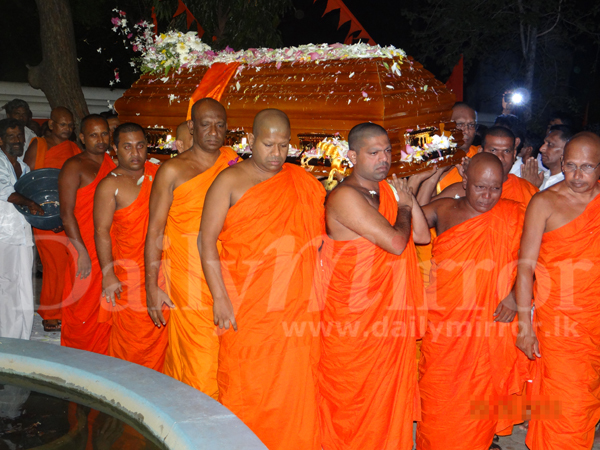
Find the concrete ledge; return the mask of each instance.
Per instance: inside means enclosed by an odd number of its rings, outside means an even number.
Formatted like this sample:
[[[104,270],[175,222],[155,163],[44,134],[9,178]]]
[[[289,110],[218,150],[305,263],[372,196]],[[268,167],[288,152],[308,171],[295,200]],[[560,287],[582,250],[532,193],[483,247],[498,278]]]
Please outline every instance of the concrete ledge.
[[[34,382],[40,382],[40,392],[48,391],[44,386],[58,387],[106,404],[109,410],[117,410],[145,428],[169,449],[183,450],[212,449],[221,448],[231,450],[267,450],[263,443],[232,413],[216,401],[187,385],[150,369],[114,358],[84,351],[24,340],[0,338],[0,374],[23,377]]]

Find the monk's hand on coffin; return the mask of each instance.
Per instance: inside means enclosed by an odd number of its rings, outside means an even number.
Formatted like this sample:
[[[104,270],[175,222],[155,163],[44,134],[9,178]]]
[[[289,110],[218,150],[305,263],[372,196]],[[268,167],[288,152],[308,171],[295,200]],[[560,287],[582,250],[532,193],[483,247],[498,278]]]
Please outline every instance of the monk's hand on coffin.
[[[531,360],[535,360],[535,357],[541,358],[539,346],[539,342],[536,336],[532,326],[530,322],[526,324],[519,322],[519,332],[517,336],[516,342],[516,346]]]
[[[122,292],[122,287],[121,283],[117,277],[112,270],[109,270],[108,273],[103,275],[102,284],[102,297],[104,297],[107,302],[111,302],[114,307],[116,304],[115,297],[120,299],[120,295]]]
[[[494,312],[494,322],[511,323],[514,319],[517,312],[517,306],[515,297],[513,292],[511,291],[506,298],[501,301]]]
[[[34,215],[44,215],[44,212],[41,206],[38,204],[32,201],[26,205],[28,208],[30,213]]]
[[[60,226],[53,229],[51,230],[55,233],[59,233],[63,231],[64,231],[64,229],[63,225],[60,225]]]
[[[413,196],[412,192],[410,188],[408,179],[398,179],[395,173],[392,176],[391,185],[395,188],[397,201],[399,207],[405,206],[412,209],[413,203]]]
[[[166,321],[162,312],[162,307],[164,303],[170,308],[175,308],[174,304],[164,290],[158,287],[151,289],[147,289],[147,311],[153,322],[159,329],[161,325],[166,326]]]
[[[458,164],[454,167],[456,167],[461,177],[464,178],[468,168],[470,162],[470,158],[466,157],[463,157],[461,163],[462,164]]]
[[[213,307],[214,319],[214,324],[220,329],[224,329],[228,330],[230,327],[230,323],[233,328],[235,332],[238,330],[233,308],[233,306],[229,298],[223,298],[219,299],[214,299]]]
[[[528,181],[535,186],[539,188],[542,184],[544,180],[544,172],[540,172],[538,162],[536,158],[530,157],[525,163],[521,165],[520,169],[521,173],[521,177]]]
[[[87,251],[83,250],[79,252],[77,263],[77,267],[76,278],[78,277],[81,279],[87,278],[91,272],[91,260]]]

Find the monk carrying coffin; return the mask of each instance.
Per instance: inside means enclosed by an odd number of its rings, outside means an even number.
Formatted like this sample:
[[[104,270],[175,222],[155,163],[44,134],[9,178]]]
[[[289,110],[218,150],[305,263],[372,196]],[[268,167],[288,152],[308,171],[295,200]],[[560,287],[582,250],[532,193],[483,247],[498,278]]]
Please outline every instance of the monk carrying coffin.
[[[200,251],[202,263],[214,300],[214,323],[226,331],[221,336],[218,377],[220,401],[246,424],[270,450],[317,450],[321,448],[316,398],[319,337],[319,313],[313,281],[317,272],[317,254],[324,232],[324,189],[316,179],[298,166],[285,164],[291,134],[288,117],[279,110],[267,109],[256,115],[249,141],[253,157],[231,167],[219,175],[209,190],[202,219]],[[223,244],[219,259],[217,239]]]
[[[157,174],[150,198],[150,214],[145,249],[146,287],[148,310],[153,321],[158,327],[166,325],[167,321],[162,312],[163,303],[172,308],[168,326],[169,342],[164,365],[164,373],[192,386],[217,400],[218,396],[216,377],[219,344],[213,321],[212,298],[203,274],[196,242],[206,193],[213,181],[221,171],[237,161],[237,154],[229,148],[223,146],[227,128],[225,108],[215,100],[207,97],[195,103],[192,110],[192,119],[187,124],[193,131],[194,142],[191,149],[163,163]],[[162,255],[167,294],[160,288],[158,278]]]
[[[498,157],[502,163],[503,171],[502,198],[512,200],[520,203],[524,212],[532,197],[538,190],[535,186],[526,180],[510,173],[516,157],[516,139],[513,133],[506,128],[497,126],[487,129],[482,144],[482,152],[486,153],[490,153]],[[465,193],[464,183],[456,183],[449,186],[433,199],[442,198],[463,197]],[[463,166],[468,166],[468,160],[464,161]]]
[[[423,290],[413,239],[424,244],[430,240],[429,227],[405,180],[397,180],[395,174],[391,183],[395,189],[398,200],[386,179],[391,163],[391,145],[385,129],[373,123],[364,123],[354,127],[349,134],[349,158],[354,166],[352,174],[329,195],[326,206],[327,236],[321,253],[324,273],[325,304],[322,316],[322,352],[319,368],[319,401],[323,450],[408,449],[413,448],[413,420],[419,419],[419,401],[417,385],[416,338],[417,307],[423,312]]]
[[[70,292],[63,303],[63,320],[61,338],[62,345],[103,354],[107,354],[110,329],[110,324],[98,322],[102,289],[102,273],[96,253],[94,237],[93,211],[95,190],[102,179],[116,167],[106,152],[109,144],[109,133],[107,121],[100,116],[92,114],[82,119],[80,138],[86,151],[67,160],[59,175],[59,195],[61,216],[65,230],[70,242],[68,248],[72,257],[66,276],[65,293]]]
[[[99,261],[103,271],[102,287],[105,300],[112,304],[112,323],[108,354],[161,372],[167,345],[167,329],[155,327],[147,311],[145,286],[144,247],[148,223],[150,191],[159,166],[146,160],[147,154],[147,142],[142,128],[133,122],[118,126],[113,134],[115,150],[119,160],[119,166],[100,182],[95,194],[94,207],[95,240]]]
[[[61,310],[65,281],[64,275],[69,263],[69,256],[67,250],[68,239],[62,227],[55,230],[42,230],[33,228],[36,245],[43,267],[43,278],[38,313],[43,317],[44,331],[60,331]],[[48,168],[62,169],[65,162],[71,157],[81,153],[80,149],[70,138],[73,132],[74,122],[71,112],[62,106],[52,110],[50,119],[48,123],[50,133],[47,138],[33,138],[24,157],[24,162],[33,170]]]
[[[517,299],[519,307],[519,331],[517,346],[531,359],[537,358],[537,370],[533,385],[532,416],[526,442],[531,450],[577,450],[592,449],[595,427],[600,419],[600,253],[598,249],[600,228],[600,138],[593,133],[580,133],[572,138],[565,147],[562,169],[566,179],[535,195],[527,210],[521,245],[521,258],[518,269],[517,286]],[[531,297],[535,300],[535,326],[531,321]],[[533,283],[534,269],[536,282]]]
[[[512,324],[516,311],[515,299],[512,293],[523,217],[521,206],[513,201],[501,199],[503,168],[497,157],[488,153],[480,153],[472,158],[463,181],[467,196],[458,199],[444,198],[424,206],[423,211],[430,226],[435,226],[438,235],[433,244],[431,283],[426,292],[428,311],[428,327],[423,339],[419,386],[422,400],[422,419],[417,428],[417,450],[487,450],[492,443],[495,433],[523,420],[499,414],[498,408],[510,403],[512,394],[522,393],[527,374],[526,359],[515,350]]]

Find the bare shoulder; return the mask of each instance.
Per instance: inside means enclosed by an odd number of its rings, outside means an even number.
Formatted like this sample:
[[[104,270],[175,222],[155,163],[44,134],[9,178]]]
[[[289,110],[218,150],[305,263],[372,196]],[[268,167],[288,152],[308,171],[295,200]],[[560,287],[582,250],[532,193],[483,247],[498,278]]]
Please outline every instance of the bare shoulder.
[[[115,171],[111,171],[107,176],[100,181],[97,187],[97,191],[108,191],[119,188],[119,182],[121,177],[116,176],[112,173]]]
[[[442,211],[454,209],[458,206],[459,199],[456,199],[452,197],[440,197],[435,199],[427,205],[423,206],[423,210],[435,211],[436,213]]]
[[[558,186],[554,185],[547,189],[534,194],[529,203],[527,210],[534,210],[538,212],[548,213],[545,215],[548,215],[552,213],[558,203],[560,203],[560,198],[562,195]]]
[[[328,213],[334,213],[344,211],[349,212],[363,209],[366,206],[370,206],[362,194],[356,189],[350,185],[340,184],[328,196],[325,206]]]
[[[180,171],[185,165],[182,161],[177,158],[173,158],[165,161],[161,164],[156,172],[156,177],[157,181],[168,184],[172,182],[177,178]]]
[[[240,185],[244,184],[244,181],[248,178],[248,174],[244,166],[244,161],[224,169],[217,176],[210,187],[217,186],[219,191],[225,191],[229,192],[236,185]]]
[[[458,182],[452,184],[447,187],[439,194],[434,199],[449,198],[453,198],[458,195],[459,196],[464,196],[465,191],[463,187],[462,182]]]
[[[84,163],[82,157],[83,153],[80,153],[69,158],[64,164],[61,170],[61,174],[72,175],[80,172]]]

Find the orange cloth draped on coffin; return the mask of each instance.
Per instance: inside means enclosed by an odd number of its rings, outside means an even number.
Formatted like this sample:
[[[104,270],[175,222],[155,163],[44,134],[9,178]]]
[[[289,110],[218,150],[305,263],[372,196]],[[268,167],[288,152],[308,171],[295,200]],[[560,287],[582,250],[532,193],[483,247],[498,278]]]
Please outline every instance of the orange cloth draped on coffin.
[[[94,238],[93,207],[95,190],[100,181],[117,166],[106,153],[103,162],[94,181],[88,185],[78,189],[74,211],[82,239],[91,260],[91,273],[86,279],[74,278],[77,271],[77,251],[69,241],[68,248],[71,257],[66,276],[65,294],[70,291],[63,304],[63,318],[61,338],[61,345],[103,354],[107,354],[111,324],[98,322],[101,304],[102,284],[102,273],[97,256]]]
[[[334,241],[327,236],[321,253],[324,272],[325,305],[322,315],[321,359],[319,366],[319,404],[323,450],[401,449],[410,450],[413,445],[413,420],[420,420],[420,404],[417,385],[416,346],[418,317],[421,313],[424,322],[423,286],[419,272],[414,244],[412,238],[400,256],[393,255],[362,238],[349,241]],[[386,181],[379,182],[381,197],[379,211],[391,224],[395,224],[398,207],[393,192]]]
[[[600,233],[600,195],[598,195],[579,217],[558,229],[545,233],[543,237],[536,272],[535,298],[536,332],[540,346],[541,358],[536,360],[538,368],[532,391],[534,400],[538,397],[546,408],[530,421],[527,444],[532,450],[577,450],[592,449],[595,427],[600,418],[600,252],[598,246],[598,237]]]
[[[453,227],[437,237],[433,245],[431,284],[427,289],[428,327],[423,339],[419,386],[421,395],[422,419],[417,428],[417,450],[487,450],[491,444],[495,433],[522,421],[518,413],[498,415],[494,408],[502,406],[504,401],[519,401],[517,394],[521,394],[528,375],[527,358],[516,347],[513,332],[517,324],[494,323],[493,313],[498,305],[510,292],[514,284],[519,245],[524,215],[520,205],[513,201],[500,199],[492,210]]]
[[[68,239],[64,231],[55,234],[52,230],[41,230],[33,227],[33,232],[37,249],[43,266],[43,276],[38,313],[46,320],[60,320],[62,316],[61,307],[65,282],[64,275],[69,262],[69,256],[67,250]],[[49,149],[47,142],[44,138],[34,138],[37,142],[37,148],[36,161],[34,169],[49,168],[61,169],[67,159],[81,152],[80,148],[73,142],[68,140]]]
[[[107,303],[103,304],[111,310],[112,327],[109,342],[108,355],[142,365],[161,372],[168,341],[166,327],[157,328],[149,317],[147,310],[145,284],[144,248],[148,224],[149,210],[149,197],[158,166],[146,161],[143,182],[137,198],[131,205],[115,211],[111,231],[113,260],[115,273],[121,283],[123,291],[116,300],[116,308]],[[168,308],[163,312],[168,320]]]
[[[218,391],[216,379],[219,343],[213,320],[212,297],[203,275],[197,244],[197,239],[206,192],[218,174],[239,158],[231,148],[222,147],[220,156],[211,168],[179,186],[173,192],[173,200],[168,216],[165,232],[162,269],[165,276],[167,294],[176,306],[170,313],[168,325],[169,342],[164,364],[164,373],[189,385],[218,400]]]
[[[231,78],[236,72],[240,64],[241,63],[235,62],[230,63],[215,63],[207,70],[200,83],[190,98],[186,121],[191,119],[191,113],[193,104],[197,101],[203,98],[208,97],[213,98],[219,102]]]
[[[521,204],[523,212],[525,211],[531,199],[538,191],[540,190],[528,181],[513,174],[509,174],[507,181],[504,182],[502,188],[502,193],[501,198],[506,199],[513,200]]]
[[[438,183],[437,188],[437,194],[438,194],[447,187],[454,183],[461,182],[462,178],[458,171],[457,167],[453,167]],[[480,148],[479,146],[475,146],[471,145],[469,149],[466,156],[470,158],[477,154]]]
[[[270,450],[321,450],[316,392],[319,339],[319,308],[314,276],[318,276],[317,253],[324,235],[324,189],[316,179],[298,166],[285,164],[279,174],[249,189],[229,211],[220,238],[222,244],[221,259],[225,284],[235,312],[239,331],[229,330],[221,336],[218,375],[220,401],[247,425]]]

